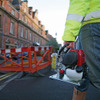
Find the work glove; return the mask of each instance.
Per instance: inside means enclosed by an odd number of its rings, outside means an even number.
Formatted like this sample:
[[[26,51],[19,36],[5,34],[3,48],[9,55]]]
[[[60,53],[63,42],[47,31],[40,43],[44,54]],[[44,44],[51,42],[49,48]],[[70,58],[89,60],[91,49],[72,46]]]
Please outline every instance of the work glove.
[[[69,45],[65,48],[69,48],[74,49],[74,41],[64,41],[64,45],[68,44]]]

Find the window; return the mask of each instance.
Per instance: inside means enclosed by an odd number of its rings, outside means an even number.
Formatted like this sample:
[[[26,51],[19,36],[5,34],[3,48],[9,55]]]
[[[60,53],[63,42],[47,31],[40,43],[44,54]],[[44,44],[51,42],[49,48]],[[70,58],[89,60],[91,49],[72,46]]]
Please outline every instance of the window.
[[[24,35],[24,28],[22,26],[21,31],[21,37],[25,36]]]
[[[13,15],[15,15],[15,11],[13,9],[11,13]]]
[[[26,29],[25,34],[25,39],[27,39],[28,34]]]
[[[26,23],[28,23],[27,17],[26,19]]]
[[[38,39],[39,44],[41,40],[42,39]]]
[[[11,22],[10,27],[10,33],[13,34],[14,34],[14,24],[15,23]]]
[[[24,21],[24,14],[22,17],[22,21]]]
[[[7,29],[8,25],[7,21],[8,23],[8,17],[9,16],[5,15],[5,24],[4,22],[5,26],[5,34],[7,34]]]
[[[32,40],[32,33],[30,33],[30,40]]]
[[[36,41],[36,35],[34,38],[34,41]]]
[[[35,42],[36,41],[36,37],[34,37]]]
[[[0,16],[0,29],[1,27],[1,14]]]
[[[36,42],[38,42],[38,37],[36,37]]]
[[[33,27],[32,23],[30,27],[33,28]]]
[[[24,12],[26,12],[26,8],[24,8]]]

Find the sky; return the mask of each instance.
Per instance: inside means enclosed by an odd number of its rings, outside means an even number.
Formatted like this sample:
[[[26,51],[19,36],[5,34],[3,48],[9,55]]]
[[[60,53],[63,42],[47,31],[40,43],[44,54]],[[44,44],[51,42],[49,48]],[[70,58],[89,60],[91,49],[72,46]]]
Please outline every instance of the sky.
[[[33,7],[33,11],[36,11],[34,10],[38,9],[38,18],[41,22],[43,26],[44,25],[45,26],[45,30],[48,30],[49,31],[49,35],[50,34],[57,39],[58,43],[62,43],[61,44],[63,43],[62,38],[62,36],[64,32],[66,18],[68,10],[69,4],[69,0],[28,0],[28,6],[29,6]],[[55,36],[55,33],[57,33],[57,36]]]

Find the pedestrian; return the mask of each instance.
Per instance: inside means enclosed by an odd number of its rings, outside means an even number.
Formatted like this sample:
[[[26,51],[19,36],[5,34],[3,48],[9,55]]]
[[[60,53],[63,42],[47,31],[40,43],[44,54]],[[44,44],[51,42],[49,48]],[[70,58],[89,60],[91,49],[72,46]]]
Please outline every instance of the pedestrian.
[[[70,0],[70,4],[66,21],[65,26],[64,34],[63,35],[62,39],[64,42],[64,44],[68,44],[70,45],[66,47],[69,48],[74,48],[74,42],[77,35],[79,34],[81,45],[83,50],[85,54],[85,59],[88,66],[88,73],[89,79],[92,84],[93,85],[100,90],[100,0]],[[83,91],[80,90],[82,89],[74,88],[73,96],[73,100],[85,100],[85,96],[86,94],[87,88],[83,89],[85,90]]]

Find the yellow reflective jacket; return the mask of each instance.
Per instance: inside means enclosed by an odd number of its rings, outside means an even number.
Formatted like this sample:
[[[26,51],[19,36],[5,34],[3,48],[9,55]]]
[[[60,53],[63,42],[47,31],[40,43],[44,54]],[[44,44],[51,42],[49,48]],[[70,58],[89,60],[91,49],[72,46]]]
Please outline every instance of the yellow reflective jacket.
[[[70,0],[70,4],[68,12],[66,21],[65,26],[64,35],[63,33],[62,40],[65,41],[75,41],[75,37],[79,34],[80,28],[84,25],[89,23],[100,22],[100,0]]]

